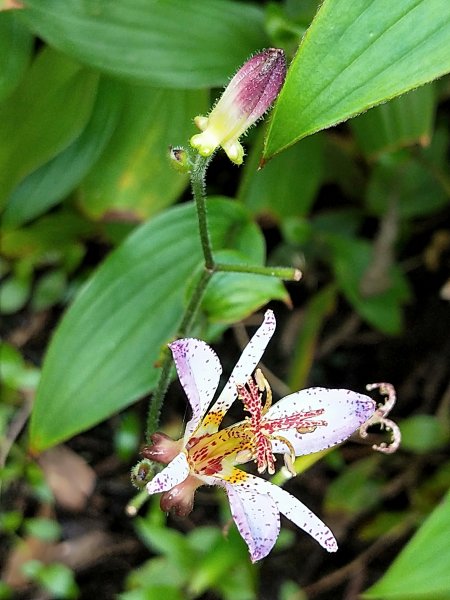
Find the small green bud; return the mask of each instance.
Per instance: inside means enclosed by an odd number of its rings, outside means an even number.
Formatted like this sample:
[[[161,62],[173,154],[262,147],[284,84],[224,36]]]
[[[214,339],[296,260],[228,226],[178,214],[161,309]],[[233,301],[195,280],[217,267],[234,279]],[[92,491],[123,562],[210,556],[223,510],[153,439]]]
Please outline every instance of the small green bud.
[[[191,167],[191,163],[188,154],[184,148],[180,147],[175,147],[169,146],[169,157],[172,165],[178,172],[183,173],[188,173]]]
[[[154,477],[155,473],[155,463],[148,459],[143,459],[136,464],[131,470],[131,481],[134,486],[138,489],[143,489],[148,482]]]

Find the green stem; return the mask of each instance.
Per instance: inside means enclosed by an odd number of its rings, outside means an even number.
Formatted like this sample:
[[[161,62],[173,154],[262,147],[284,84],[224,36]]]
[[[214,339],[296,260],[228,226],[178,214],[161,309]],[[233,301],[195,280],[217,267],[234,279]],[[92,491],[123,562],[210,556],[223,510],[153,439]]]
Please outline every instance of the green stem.
[[[212,157],[203,157],[198,154],[193,161],[193,165],[191,171],[191,183],[193,196],[196,204],[200,237],[205,263],[205,268],[212,271],[214,268],[214,261],[207,219],[206,193],[205,186],[205,176],[208,165]]]
[[[251,273],[280,278],[280,279],[290,281],[299,281],[302,275],[300,270],[295,268],[276,267],[236,264],[216,263],[214,267],[214,272]]]
[[[172,355],[166,346],[161,364],[161,370],[157,386],[151,400],[147,417],[146,438],[147,443],[151,442],[151,435],[156,432],[159,426],[159,420],[163,401],[170,383],[172,376]],[[205,269],[202,274],[195,288],[185,311],[175,338],[180,338],[185,337],[189,332],[209,281],[213,275],[213,272]]]

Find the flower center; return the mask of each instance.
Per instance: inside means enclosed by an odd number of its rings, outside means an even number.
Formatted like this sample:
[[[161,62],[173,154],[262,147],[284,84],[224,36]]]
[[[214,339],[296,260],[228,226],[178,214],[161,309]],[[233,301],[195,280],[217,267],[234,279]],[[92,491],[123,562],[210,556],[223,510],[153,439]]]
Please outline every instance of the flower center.
[[[285,455],[285,463],[289,471],[293,470],[292,464],[295,459],[295,451],[290,441],[285,437],[275,434],[279,431],[294,429],[301,433],[313,432],[319,426],[327,426],[327,421],[314,419],[323,413],[324,409],[294,412],[275,419],[265,418],[272,404],[272,391],[267,381],[261,371],[257,369],[253,378],[250,378],[245,386],[238,386],[239,397],[243,402],[245,410],[251,414],[246,419],[246,433],[252,437],[252,458],[256,463],[259,474],[266,471],[272,475],[275,471],[275,457],[272,450],[272,441],[277,440],[283,442],[289,450],[289,454]]]

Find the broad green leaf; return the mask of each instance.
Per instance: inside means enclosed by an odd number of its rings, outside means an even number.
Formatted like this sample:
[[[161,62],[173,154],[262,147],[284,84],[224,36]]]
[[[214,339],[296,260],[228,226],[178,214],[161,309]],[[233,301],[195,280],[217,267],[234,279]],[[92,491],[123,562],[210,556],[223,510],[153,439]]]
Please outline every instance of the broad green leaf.
[[[190,279],[202,263],[202,258],[194,206],[190,203],[166,211],[138,229],[115,251],[106,260],[83,289],[57,329],[47,353],[31,419],[30,432],[30,447],[36,451],[41,451],[99,422],[150,391],[158,378],[159,372],[155,367],[161,348],[175,333],[181,320]],[[233,248],[246,254],[247,246],[261,246],[261,234],[240,205],[223,200],[209,200],[209,207],[211,235],[215,249]]]
[[[434,86],[429,84],[375,108],[351,120],[350,124],[360,148],[367,156],[372,157],[382,152],[395,150],[414,143],[428,144],[431,138],[435,107],[435,99]]]
[[[445,74],[450,68],[450,3],[446,0],[374,0],[370,2],[366,0],[325,0],[302,41],[287,76],[286,81],[275,106],[263,155],[268,158],[307,135],[336,124],[364,111],[379,103],[392,98]]]
[[[331,235],[328,240],[332,249],[331,261],[336,277],[338,285],[348,300],[359,314],[363,318],[379,330],[392,335],[400,334],[403,325],[402,306],[408,299],[410,295],[408,283],[402,272],[396,265],[392,265],[385,274],[387,286],[385,290],[371,296],[363,295],[361,291],[361,283],[365,274],[372,263],[373,257],[373,249],[369,243],[360,239],[348,239]]]
[[[14,12],[8,12],[0,13],[0,101],[4,99],[15,87],[19,82],[27,67],[31,56],[33,37]]]
[[[98,75],[81,68],[78,64],[51,49],[45,49],[39,55],[25,77],[14,91],[0,106],[0,206],[4,204],[14,186],[24,177],[68,146],[73,139],[79,135],[90,116],[97,89]]]
[[[207,110],[207,95],[205,91],[166,90],[134,85],[127,85],[124,90],[124,107],[113,135],[107,147],[83,184],[81,192],[81,201],[84,209],[92,218],[99,218],[108,213],[123,213],[139,219],[153,215],[175,200],[188,182],[188,178],[175,171],[168,161],[168,146],[184,144],[194,132],[192,121],[193,117]]]
[[[319,135],[306,139],[272,160],[261,170],[257,169],[261,154],[263,139],[262,134],[254,147],[248,160],[245,164],[244,175],[238,196],[255,215],[269,215],[277,219],[289,218],[293,216],[306,216],[313,202],[324,175],[323,160],[323,137]]]
[[[60,211],[45,216],[26,227],[19,229],[5,231],[2,238],[2,253],[11,259],[22,258],[29,260],[34,264],[50,264],[80,238],[85,237],[93,231],[92,225],[77,214],[67,211]]]
[[[363,594],[363,598],[378,600],[450,600],[450,550],[448,540],[448,533],[450,529],[450,492],[444,498],[427,519],[378,582]]]
[[[23,17],[33,31],[53,46],[60,49],[79,60],[106,72],[160,87],[193,88],[222,85],[255,49],[264,47],[267,41],[262,28],[263,16],[260,9],[246,4],[224,0],[137,0],[111,0],[107,2],[92,0],[27,0],[27,10],[23,12]]]
[[[3,216],[3,227],[16,227],[42,214],[62,200],[70,193],[89,171],[102,152],[109,141],[117,122],[121,105],[122,96],[119,84],[113,81],[104,79],[99,81],[99,86],[91,116],[83,131],[66,149],[26,177],[11,194]]]
[[[202,300],[201,309],[207,316],[208,320],[212,322],[231,323],[241,320],[259,308],[267,301],[267,297],[283,301],[289,305],[289,296],[284,286],[280,280],[268,276],[244,273],[238,273],[220,272],[215,275]],[[225,250],[216,253],[216,260],[221,263],[232,264],[261,264],[265,250],[254,247],[247,252],[247,256],[240,252]]]

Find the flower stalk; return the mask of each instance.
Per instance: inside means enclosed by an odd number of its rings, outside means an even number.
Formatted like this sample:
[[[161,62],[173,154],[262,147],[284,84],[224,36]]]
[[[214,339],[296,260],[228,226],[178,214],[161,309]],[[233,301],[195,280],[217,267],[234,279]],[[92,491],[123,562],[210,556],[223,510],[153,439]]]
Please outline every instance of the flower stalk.
[[[188,150],[179,147],[170,149],[170,160],[177,170],[182,172],[189,171],[192,191],[197,213],[199,233],[204,262],[204,271],[193,290],[176,336],[181,337],[188,335],[196,314],[199,308],[208,284],[214,274],[220,272],[247,273],[279,278],[286,281],[299,281],[302,273],[296,268],[240,264],[216,263],[214,256],[208,221],[205,179],[208,166],[217,147],[221,146],[232,161],[238,164],[242,163],[244,152],[238,138],[269,109],[279,92],[284,81],[286,70],[285,58],[282,50],[271,48],[251,57],[231,80],[223,95],[207,117],[197,116],[195,121],[203,133],[193,136],[190,141],[192,148]],[[164,348],[161,363],[160,376],[150,404],[147,420],[146,437],[148,442],[157,429],[162,405],[166,393],[173,373],[170,353]]]

